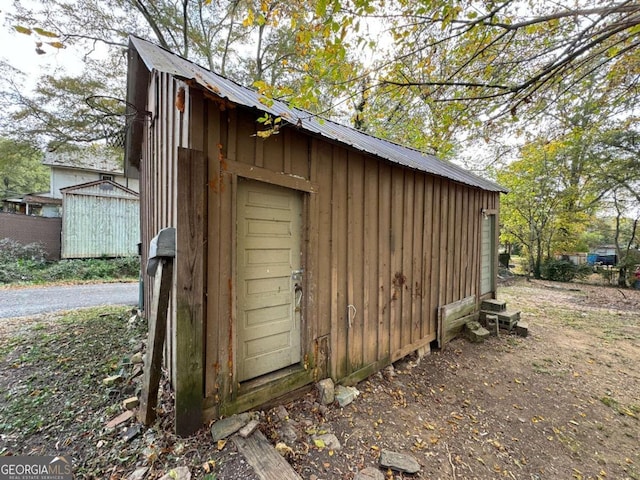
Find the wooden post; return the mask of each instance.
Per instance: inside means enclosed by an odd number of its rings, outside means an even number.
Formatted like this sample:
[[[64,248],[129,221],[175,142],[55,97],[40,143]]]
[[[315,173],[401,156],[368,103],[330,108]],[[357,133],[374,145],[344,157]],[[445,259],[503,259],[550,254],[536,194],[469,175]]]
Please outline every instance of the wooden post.
[[[205,266],[207,261],[205,236],[207,231],[207,166],[202,152],[179,148],[178,153],[177,180],[177,211],[176,302],[177,310],[175,334],[176,347],[175,354],[175,427],[177,435],[186,436],[196,432],[203,424],[204,377],[203,370],[204,359],[203,324],[205,316],[204,294],[205,290]]]
[[[148,275],[155,275],[152,301],[149,318],[149,334],[144,369],[144,376],[141,395],[140,405],[137,416],[139,421],[148,426],[155,420],[155,410],[157,402],[162,362],[163,346],[165,342],[168,307],[172,284],[173,260],[175,253],[175,229],[169,228],[163,230],[151,241],[149,256],[149,263],[147,269]]]

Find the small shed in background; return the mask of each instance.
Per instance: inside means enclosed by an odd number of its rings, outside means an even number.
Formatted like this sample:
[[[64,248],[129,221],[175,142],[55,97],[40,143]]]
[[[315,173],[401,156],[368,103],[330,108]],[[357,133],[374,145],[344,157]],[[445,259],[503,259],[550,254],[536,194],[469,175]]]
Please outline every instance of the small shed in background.
[[[127,100],[139,113],[128,132],[126,162],[128,174],[140,173],[143,261],[147,262],[149,242],[162,228],[175,227],[177,240],[173,287],[168,320],[166,362],[175,391],[176,430],[187,434],[211,418],[247,410],[328,376],[344,384],[355,383],[403,356],[429,346],[438,339],[438,312],[446,305],[461,301],[477,310],[482,299],[495,297],[496,285],[499,196],[505,188],[433,156],[389,142],[271,100],[146,41],[130,39]],[[281,120],[279,132],[262,139],[258,133],[265,127],[256,121],[266,113]],[[151,304],[148,287],[144,304]]]
[[[121,257],[137,255],[140,240],[139,195],[135,192],[109,180],[100,180],[60,189],[63,197],[62,247],[61,258],[86,258]]]

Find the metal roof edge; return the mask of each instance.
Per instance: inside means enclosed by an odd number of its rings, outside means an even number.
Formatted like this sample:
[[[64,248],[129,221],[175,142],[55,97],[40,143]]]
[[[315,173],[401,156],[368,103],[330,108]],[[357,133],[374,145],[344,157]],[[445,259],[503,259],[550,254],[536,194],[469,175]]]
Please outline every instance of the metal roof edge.
[[[149,71],[157,71],[195,82],[208,91],[233,103],[277,116],[296,128],[312,133],[396,164],[488,191],[505,193],[509,191],[495,182],[475,174],[456,164],[442,160],[425,152],[365,133],[350,127],[306,111],[291,107],[281,100],[268,99],[253,89],[242,85],[150,42],[135,36],[130,36],[130,44],[135,49]]]

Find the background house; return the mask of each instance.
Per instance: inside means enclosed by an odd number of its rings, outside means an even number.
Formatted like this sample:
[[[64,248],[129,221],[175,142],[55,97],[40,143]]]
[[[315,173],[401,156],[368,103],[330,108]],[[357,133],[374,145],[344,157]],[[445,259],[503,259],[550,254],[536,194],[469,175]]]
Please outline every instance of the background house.
[[[438,309],[464,299],[477,307],[482,299],[495,297],[499,198],[504,189],[457,166],[330,121],[319,121],[307,112],[292,109],[280,102],[266,102],[260,95],[141,39],[130,39],[127,100],[140,112],[127,133],[127,171],[140,175],[143,261],[148,257],[149,240],[162,228],[176,226],[177,250],[167,338],[166,361],[175,391],[177,431],[188,434],[208,419],[252,408],[326,376],[345,384],[354,383],[413,351],[427,350],[438,337]],[[279,133],[263,139],[257,135],[260,124],[255,121],[265,113],[283,119]],[[145,305],[150,305],[150,290],[145,288]]]
[[[47,152],[42,163],[50,168],[50,191],[3,200],[3,210],[0,214],[0,238],[10,238],[21,243],[41,242],[44,246],[49,259],[69,258],[110,257],[137,255],[137,245],[139,241],[139,215],[138,180],[125,177],[122,150],[96,145],[79,150]]]
[[[89,146],[89,147],[77,150],[46,153],[43,163],[51,168],[50,197],[55,198],[63,198],[61,190],[68,187],[100,180],[108,180],[135,192],[139,192],[138,180],[126,177],[124,173],[122,150],[100,146]]]

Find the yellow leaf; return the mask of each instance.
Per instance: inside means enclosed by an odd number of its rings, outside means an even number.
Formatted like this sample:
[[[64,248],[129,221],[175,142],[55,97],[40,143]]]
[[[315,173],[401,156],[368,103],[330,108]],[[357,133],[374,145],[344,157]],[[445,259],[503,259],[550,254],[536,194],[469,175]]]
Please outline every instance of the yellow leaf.
[[[63,44],[64,43],[59,42],[47,42],[47,44],[53,47],[59,49],[63,49],[67,47]]]
[[[32,30],[26,27],[20,26],[14,26],[14,29],[19,33],[30,35],[32,34]]]
[[[49,31],[43,29],[36,26],[33,30],[37,33],[42,36],[52,38],[56,38],[60,36],[56,33]]]
[[[223,449],[225,446],[227,442],[227,440],[218,440],[217,444],[217,448],[219,451]]]
[[[326,446],[324,441],[321,439],[314,439],[314,443],[316,447],[321,449],[325,447]]]

